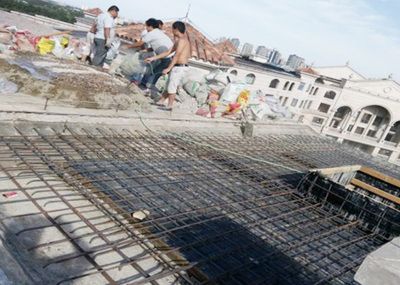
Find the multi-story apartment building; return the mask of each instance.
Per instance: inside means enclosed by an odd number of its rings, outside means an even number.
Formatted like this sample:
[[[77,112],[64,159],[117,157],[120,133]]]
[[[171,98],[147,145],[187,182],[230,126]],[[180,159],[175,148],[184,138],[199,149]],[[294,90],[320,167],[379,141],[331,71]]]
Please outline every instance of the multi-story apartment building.
[[[270,94],[279,98],[282,105],[287,106],[299,122],[309,125],[322,134],[334,138],[338,141],[363,150],[375,156],[381,156],[394,163],[400,165],[400,84],[391,78],[379,79],[368,79],[348,66],[310,68],[306,68],[299,72],[291,72],[277,67],[242,59],[236,57],[236,65],[228,70],[249,84],[249,88],[255,90],[261,90],[266,94]]]

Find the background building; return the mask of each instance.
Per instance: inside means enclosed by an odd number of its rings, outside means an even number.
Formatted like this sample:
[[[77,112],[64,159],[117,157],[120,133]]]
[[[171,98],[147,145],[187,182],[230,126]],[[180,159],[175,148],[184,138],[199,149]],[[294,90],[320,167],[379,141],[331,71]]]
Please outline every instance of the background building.
[[[270,52],[268,62],[275,65],[279,65],[280,61],[282,56],[280,52],[274,49]]]
[[[296,70],[300,68],[303,68],[304,66],[305,61],[304,58],[302,58],[294,54],[290,55],[287,61],[286,65]]]
[[[368,79],[349,66],[306,68],[298,72],[291,72],[279,67],[272,66],[249,60],[238,58],[235,65],[227,71],[237,74],[238,78],[246,82],[251,82],[249,90],[262,90],[264,94],[272,95],[278,98],[283,106],[287,107],[294,115],[294,119],[302,123],[309,125],[316,131],[333,138],[338,141],[394,163],[400,166],[400,84],[390,78],[380,79]],[[272,60],[277,56],[275,51]]]
[[[234,39],[230,39],[230,40],[237,50],[239,48],[240,44],[240,40],[237,38],[232,38]]]
[[[258,46],[256,50],[256,54],[258,57],[262,57],[267,58],[269,53],[269,49],[264,46]]]
[[[245,43],[243,46],[242,50],[241,55],[246,56],[251,56],[253,52],[253,45],[249,43]]]

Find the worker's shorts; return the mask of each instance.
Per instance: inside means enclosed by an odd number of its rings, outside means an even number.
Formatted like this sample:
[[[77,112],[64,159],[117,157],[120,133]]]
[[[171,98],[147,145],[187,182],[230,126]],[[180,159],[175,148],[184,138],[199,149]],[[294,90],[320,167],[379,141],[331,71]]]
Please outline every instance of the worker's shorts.
[[[183,79],[186,75],[190,67],[186,66],[175,66],[171,71],[169,74],[169,77],[167,85],[167,90],[168,94],[176,94],[180,85],[182,84]]]

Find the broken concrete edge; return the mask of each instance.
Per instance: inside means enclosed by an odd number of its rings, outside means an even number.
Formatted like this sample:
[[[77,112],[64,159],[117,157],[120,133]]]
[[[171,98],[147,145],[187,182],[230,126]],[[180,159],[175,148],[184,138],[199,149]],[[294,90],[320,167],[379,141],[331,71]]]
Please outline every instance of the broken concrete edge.
[[[362,285],[371,285],[380,284],[391,285],[395,285],[399,284],[400,276],[400,237],[398,237],[389,242],[367,256],[355,275],[354,280],[358,282]]]
[[[219,119],[213,120],[202,118],[198,118],[188,115],[176,114],[176,116],[164,116],[148,114],[135,113],[127,115],[92,115],[64,113],[40,112],[21,113],[15,112],[2,113],[0,110],[0,122],[11,124],[30,122],[42,124],[52,124],[54,123],[62,125],[85,124],[98,125],[110,127],[123,127],[138,130],[150,130],[155,132],[196,131],[207,133],[232,134],[241,134],[240,126],[241,122],[224,119]],[[310,127],[291,122],[254,122],[254,131],[255,135],[268,134],[305,134],[318,136],[318,133],[314,132]]]

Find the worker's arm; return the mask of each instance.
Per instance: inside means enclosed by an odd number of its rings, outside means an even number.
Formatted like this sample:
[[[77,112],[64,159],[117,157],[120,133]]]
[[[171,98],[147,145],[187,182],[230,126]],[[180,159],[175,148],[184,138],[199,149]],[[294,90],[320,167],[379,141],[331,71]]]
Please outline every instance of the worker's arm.
[[[91,33],[96,34],[97,30],[97,23],[93,23],[93,24],[90,30]]]
[[[106,40],[110,39],[110,30],[112,29],[108,28],[104,28],[104,32],[105,40],[108,41]]]
[[[149,63],[153,61],[167,57],[176,51],[176,49],[175,44],[172,48],[164,52],[159,54],[159,55],[151,57],[146,59],[146,60],[144,61]]]
[[[144,47],[142,46],[146,43],[141,39],[139,40],[138,40],[134,43],[127,46],[129,48],[139,48]]]

